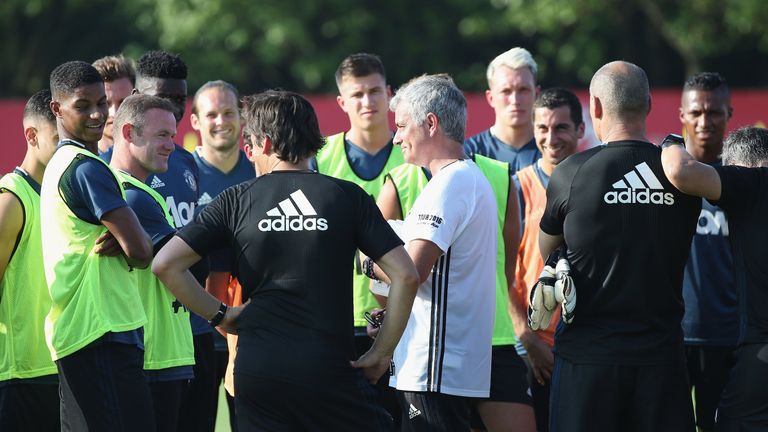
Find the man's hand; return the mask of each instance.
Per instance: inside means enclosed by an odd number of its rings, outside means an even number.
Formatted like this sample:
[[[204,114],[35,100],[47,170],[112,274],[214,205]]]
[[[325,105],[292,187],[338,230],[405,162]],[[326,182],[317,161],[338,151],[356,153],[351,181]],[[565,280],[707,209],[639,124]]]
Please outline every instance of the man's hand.
[[[247,301],[247,302],[239,306],[229,307],[222,321],[217,328],[219,328],[230,334],[237,334],[237,326],[239,317],[242,312],[249,304],[250,300]]]
[[[108,229],[96,240],[96,248],[95,253],[101,256],[118,256],[124,253],[118,241],[112,234]]]
[[[552,372],[554,365],[554,356],[552,350],[547,343],[542,340],[534,331],[527,331],[521,335],[520,340],[527,352],[528,357],[535,380],[541,385],[544,385],[551,380]]]
[[[360,357],[357,361],[351,361],[350,364],[353,368],[357,368],[362,369],[365,376],[371,384],[375,384],[380,378],[390,367],[392,357],[379,354],[372,349],[371,349]]]

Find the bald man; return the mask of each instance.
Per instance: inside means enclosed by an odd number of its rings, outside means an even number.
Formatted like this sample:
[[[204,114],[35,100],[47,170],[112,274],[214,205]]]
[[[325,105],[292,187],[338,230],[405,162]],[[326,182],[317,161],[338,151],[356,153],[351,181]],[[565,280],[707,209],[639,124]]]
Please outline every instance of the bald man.
[[[590,84],[590,114],[597,137],[605,144],[570,157],[557,166],[548,184],[546,209],[540,223],[539,245],[544,258],[564,244],[578,296],[573,321],[569,324],[561,323],[555,336],[555,364],[552,376],[550,431],[694,431],[694,425],[690,393],[687,380],[681,323],[684,312],[682,297],[683,272],[700,208],[700,200],[679,192],[666,178],[660,160],[661,150],[646,139],[646,118],[651,108],[648,81],[644,71],[634,64],[619,61],[606,64],[596,72]]]

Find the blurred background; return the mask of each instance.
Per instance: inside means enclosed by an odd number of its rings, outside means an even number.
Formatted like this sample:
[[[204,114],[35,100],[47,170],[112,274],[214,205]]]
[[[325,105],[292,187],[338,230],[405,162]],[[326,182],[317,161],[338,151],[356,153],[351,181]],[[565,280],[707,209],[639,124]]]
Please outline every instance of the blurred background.
[[[348,127],[347,119],[335,103],[334,71],[341,60],[350,53],[364,51],[380,55],[387,69],[388,80],[394,89],[412,77],[423,73],[448,72],[469,97],[468,136],[486,128],[492,123],[492,112],[484,100],[486,66],[496,55],[516,45],[529,49],[539,64],[538,82],[542,87],[563,86],[576,90],[586,106],[586,88],[593,71],[610,60],[625,59],[646,69],[653,91],[654,103],[649,125],[652,140],[681,129],[677,116],[681,86],[688,75],[703,70],[723,73],[734,91],[734,116],[729,128],[760,123],[768,118],[763,89],[768,85],[768,9],[761,0],[451,0],[425,2],[351,0],[131,0],[1,0],[0,7],[0,139],[4,148],[13,150],[0,159],[0,168],[7,172],[24,153],[20,121],[23,101],[36,91],[47,86],[50,71],[61,62],[77,59],[90,62],[105,55],[121,53],[136,59],[147,50],[162,49],[179,53],[188,65],[190,96],[206,81],[221,78],[236,85],[243,95],[275,87],[301,92],[310,97],[317,110],[323,133],[332,133]],[[180,126],[180,136],[187,148],[195,145],[197,138],[185,117]],[[589,136],[582,146],[595,145],[594,136]]]

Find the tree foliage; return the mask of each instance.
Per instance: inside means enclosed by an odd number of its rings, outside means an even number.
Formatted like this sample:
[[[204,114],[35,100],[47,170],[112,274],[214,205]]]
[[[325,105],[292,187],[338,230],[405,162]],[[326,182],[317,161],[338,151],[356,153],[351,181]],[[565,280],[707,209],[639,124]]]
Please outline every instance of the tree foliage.
[[[762,70],[767,66],[768,36],[765,24],[768,12],[760,0],[570,0],[445,0],[438,2],[347,0],[216,0],[135,0],[127,3],[102,0],[2,0],[0,6],[0,96],[26,96],[46,85],[49,72],[58,64],[73,59],[91,60],[120,51],[136,59],[145,50],[161,48],[180,53],[190,67],[190,89],[194,89],[209,79],[224,79],[235,83],[244,93],[277,87],[312,93],[336,91],[332,73],[343,57],[354,52],[366,51],[380,54],[387,67],[389,81],[395,86],[420,73],[449,72],[463,89],[479,92],[485,88],[485,67],[495,55],[516,45],[530,48],[540,66],[539,80],[545,85],[585,86],[595,69],[607,61],[620,58],[638,63],[648,71],[652,85],[678,86],[688,74],[702,69],[719,70],[735,85],[752,86],[768,84]]]

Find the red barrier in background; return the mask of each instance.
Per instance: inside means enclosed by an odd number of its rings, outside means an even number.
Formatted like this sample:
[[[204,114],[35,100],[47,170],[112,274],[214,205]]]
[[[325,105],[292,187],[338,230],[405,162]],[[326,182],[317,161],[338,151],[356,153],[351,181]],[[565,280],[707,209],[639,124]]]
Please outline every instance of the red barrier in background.
[[[0,173],[8,172],[21,162],[26,150],[22,126],[22,116],[25,100],[1,100],[0,105],[0,143],[2,149],[0,159]],[[652,109],[648,121],[648,138],[657,143],[669,133],[681,133],[682,128],[678,117],[680,98],[680,89],[663,89],[652,91]],[[729,130],[748,125],[764,126],[768,118],[768,108],[764,103],[768,95],[768,90],[733,90],[732,100],[734,115],[729,124]],[[328,135],[347,129],[349,125],[347,117],[338,106],[334,96],[310,96],[309,98],[317,113],[322,133]],[[468,112],[467,136],[473,135],[489,127],[493,122],[493,112],[486,102],[483,94],[467,94]],[[189,107],[178,129],[176,142],[183,143],[187,149],[194,148],[199,142],[199,137],[189,124]],[[579,147],[583,149],[599,144],[592,131],[588,111],[588,100],[587,91],[576,91],[584,108],[583,112],[587,127],[587,132]],[[394,123],[390,115],[390,124]]]

